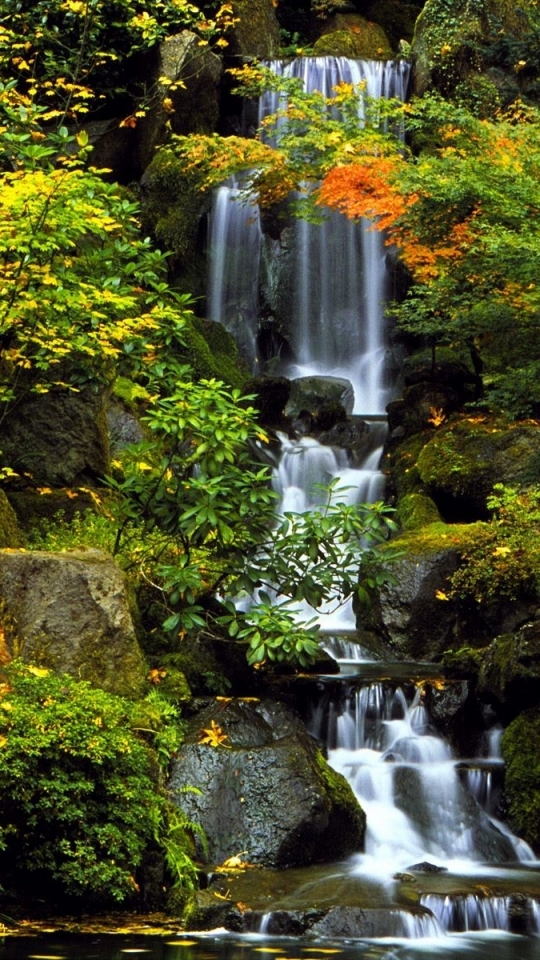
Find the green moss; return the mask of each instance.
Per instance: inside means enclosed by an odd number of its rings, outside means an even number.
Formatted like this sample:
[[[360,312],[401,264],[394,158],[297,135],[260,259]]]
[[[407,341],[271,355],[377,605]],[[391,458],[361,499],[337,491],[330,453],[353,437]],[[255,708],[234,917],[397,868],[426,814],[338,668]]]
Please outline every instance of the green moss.
[[[453,677],[473,677],[477,676],[481,666],[482,660],[487,648],[483,647],[477,648],[466,646],[456,650],[450,649],[443,654],[442,661],[442,666],[450,671]]]
[[[332,20],[333,29],[322,35],[316,42],[313,48],[314,56],[343,56],[367,59],[388,59],[393,57],[394,53],[387,36],[382,27],[377,23],[370,21],[359,15],[351,14],[338,14]]]
[[[342,811],[346,811],[352,822],[358,821],[361,832],[365,832],[366,822],[366,816],[347,780],[330,766],[320,750],[316,750],[315,761],[332,804]]]
[[[153,160],[147,168],[142,181],[143,192],[142,197],[143,225],[156,239],[161,245],[172,252],[178,265],[182,266],[191,257],[196,248],[200,217],[208,206],[208,200],[198,187],[198,183],[194,177],[186,173],[184,163],[176,157],[171,149],[164,147],[157,151]]]
[[[215,377],[234,387],[243,388],[249,375],[247,366],[240,356],[235,339],[221,324],[213,321],[193,318],[192,324],[191,341],[193,345],[193,355],[190,361],[197,377],[207,378]]]
[[[402,443],[385,458],[385,468],[389,470],[392,484],[398,499],[411,493],[425,492],[425,487],[420,476],[417,465],[418,457],[426,444],[427,438],[431,438],[431,433],[416,434]]]
[[[318,39],[314,45],[313,52],[315,56],[341,56],[351,58],[355,58],[355,43],[352,34],[346,30],[342,30],[327,34]]]
[[[0,548],[9,548],[22,546],[22,536],[19,527],[17,517],[5,493],[0,490]]]
[[[393,548],[402,548],[406,555],[423,556],[440,551],[442,549],[454,549],[460,552],[466,549],[473,541],[479,530],[484,529],[486,525],[482,523],[456,524],[447,524],[441,521],[432,523],[419,529],[407,530],[396,537],[390,542]]]
[[[505,792],[508,805],[509,815],[512,826],[526,841],[537,849],[540,848],[540,708],[536,707],[519,715],[509,726],[503,735],[502,750],[507,766],[505,784]]]
[[[412,492],[402,497],[398,502],[396,518],[403,530],[413,530],[440,521],[441,519],[438,509],[431,498],[425,494],[417,492]]]

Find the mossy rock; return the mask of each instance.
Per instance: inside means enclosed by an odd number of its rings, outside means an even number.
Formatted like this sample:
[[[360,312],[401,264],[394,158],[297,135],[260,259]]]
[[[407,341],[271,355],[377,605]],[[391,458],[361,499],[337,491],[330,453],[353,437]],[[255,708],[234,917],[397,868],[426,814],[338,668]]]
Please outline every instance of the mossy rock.
[[[505,707],[508,714],[514,715],[526,706],[537,702],[540,694],[540,622],[532,621],[515,632],[502,635],[494,639],[484,655],[481,665],[478,688],[480,693],[494,697]]]
[[[376,0],[368,7],[367,14],[369,20],[379,24],[384,30],[386,35],[394,50],[399,48],[400,41],[410,42],[413,37],[416,21],[422,9],[422,4],[407,3],[402,0]]]
[[[400,499],[397,506],[396,518],[403,531],[414,530],[441,521],[441,516],[435,504],[431,498],[425,494],[417,492],[411,492]]]
[[[17,516],[4,492],[0,490],[0,548],[14,548],[22,546],[22,537],[18,522]]]
[[[232,6],[234,14],[238,19],[234,29],[228,33],[229,47],[227,53],[234,57],[245,57],[261,59],[273,58],[279,55],[280,43],[280,31],[276,13],[276,5],[273,0],[233,0]]]
[[[357,14],[338,14],[327,21],[323,34],[316,42],[313,48],[314,56],[341,56],[353,58],[381,60],[390,59],[395,55],[384,29],[378,23],[372,22]]]
[[[507,728],[502,739],[502,747],[503,757],[506,762],[505,792],[510,823],[513,829],[538,851],[540,851],[540,707],[534,707],[520,714]]]
[[[451,99],[462,103],[463,91],[461,85],[474,75],[487,74],[492,66],[501,65],[500,35],[504,35],[514,42],[514,50],[525,40],[537,16],[535,0],[526,0],[518,6],[511,0],[487,0],[480,4],[472,4],[467,0],[455,0],[450,4],[445,0],[427,0],[417,21],[412,46],[412,54],[415,62],[414,75],[414,92],[421,97],[430,88]],[[509,86],[490,73],[499,91],[506,87],[506,103],[519,95],[520,89],[513,66],[509,61],[503,67],[502,74],[513,82]],[[478,106],[486,110],[485,97],[481,96]]]
[[[199,239],[201,218],[210,209],[210,196],[201,192],[197,178],[186,172],[184,162],[178,159],[171,148],[163,147],[156,152],[153,160],[146,169],[141,181],[141,194],[143,228],[155,238],[159,245],[172,252],[172,268],[176,274],[182,274],[186,288],[190,285],[190,292],[204,293],[206,273],[206,266]]]
[[[473,416],[452,419],[438,428],[419,453],[415,466],[424,488],[432,497],[444,518],[452,522],[487,519],[486,499],[491,494],[494,484],[520,485],[538,478],[540,429],[535,422],[513,423],[485,416]]]
[[[194,380],[217,378],[234,387],[242,388],[249,373],[244,361],[240,358],[235,340],[220,323],[193,317],[183,331],[185,346],[185,359],[192,369]]]

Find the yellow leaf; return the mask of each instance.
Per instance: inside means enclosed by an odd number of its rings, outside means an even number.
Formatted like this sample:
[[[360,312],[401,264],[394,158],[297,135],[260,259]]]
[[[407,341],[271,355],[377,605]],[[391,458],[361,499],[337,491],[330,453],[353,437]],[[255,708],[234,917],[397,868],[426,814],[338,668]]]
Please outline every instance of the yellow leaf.
[[[44,677],[49,675],[50,670],[47,668],[38,667],[30,664],[27,668],[28,672],[32,674],[37,677]]]
[[[446,593],[439,589],[435,590],[435,595],[436,599],[444,601],[448,601],[450,599]]]
[[[512,552],[511,548],[509,547],[501,546],[494,549],[493,554],[495,556],[506,556]]]

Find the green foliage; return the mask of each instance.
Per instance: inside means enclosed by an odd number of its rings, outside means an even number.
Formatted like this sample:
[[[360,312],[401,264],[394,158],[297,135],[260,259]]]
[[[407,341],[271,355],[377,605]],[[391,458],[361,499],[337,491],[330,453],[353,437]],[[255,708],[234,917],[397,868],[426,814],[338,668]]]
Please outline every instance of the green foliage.
[[[102,901],[121,901],[133,896],[137,889],[136,875],[146,851],[158,845],[165,851],[173,882],[195,886],[195,868],[188,856],[190,824],[172,807],[160,781],[159,764],[165,765],[180,741],[176,713],[170,704],[151,697],[147,710],[153,717],[152,724],[138,729],[137,713],[141,706],[41,668],[14,663],[5,668],[5,681],[0,692],[0,800],[3,812],[0,835],[3,874],[35,872],[37,881],[52,883],[61,894]]]
[[[453,592],[461,597],[472,596],[478,602],[488,602],[502,596],[514,598],[524,594],[540,595],[540,487],[530,487],[520,491],[498,483],[494,489],[494,493],[488,500],[488,508],[494,512],[490,524],[477,524],[475,536],[463,553],[463,564],[451,578]]]
[[[118,374],[134,375],[148,357],[176,336],[176,341],[190,314],[191,298],[172,293],[166,281],[166,257],[139,236],[136,204],[116,185],[106,183],[95,169],[82,169],[82,158],[71,158],[65,151],[72,142],[64,129],[44,142],[36,124],[42,113],[19,108],[19,128],[0,127],[0,149],[16,168],[0,174],[0,244],[3,296],[0,308],[0,421],[24,393],[75,390],[89,383],[111,383]],[[12,89],[0,89],[0,102],[8,119],[17,112]],[[51,164],[51,153],[55,155],[56,167]]]

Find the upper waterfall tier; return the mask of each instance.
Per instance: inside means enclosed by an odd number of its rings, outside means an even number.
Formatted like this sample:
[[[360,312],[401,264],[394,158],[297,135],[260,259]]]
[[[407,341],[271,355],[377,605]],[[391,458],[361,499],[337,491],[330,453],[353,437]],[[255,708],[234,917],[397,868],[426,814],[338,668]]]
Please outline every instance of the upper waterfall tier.
[[[314,224],[294,217],[277,242],[263,236],[253,206],[241,207],[234,184],[217,192],[211,218],[210,242],[209,307],[211,317],[224,323],[236,336],[247,360],[257,370],[257,343],[261,296],[264,301],[264,313],[288,345],[291,360],[281,366],[282,373],[292,378],[314,374],[344,377],[352,382],[355,395],[354,413],[382,414],[391,395],[385,372],[386,346],[385,302],[388,296],[389,276],[384,238],[367,222],[355,223],[340,214],[329,212],[323,223]],[[319,91],[331,98],[333,88],[341,82],[360,85],[368,97],[405,97],[410,67],[405,61],[365,61],[331,57],[315,57],[284,61],[271,61],[267,64],[277,75],[301,78],[307,92]],[[260,122],[285,106],[284,94],[269,91],[260,98],[259,111]],[[359,98],[358,125],[364,119],[364,99]],[[279,143],[279,122],[275,139]]]

